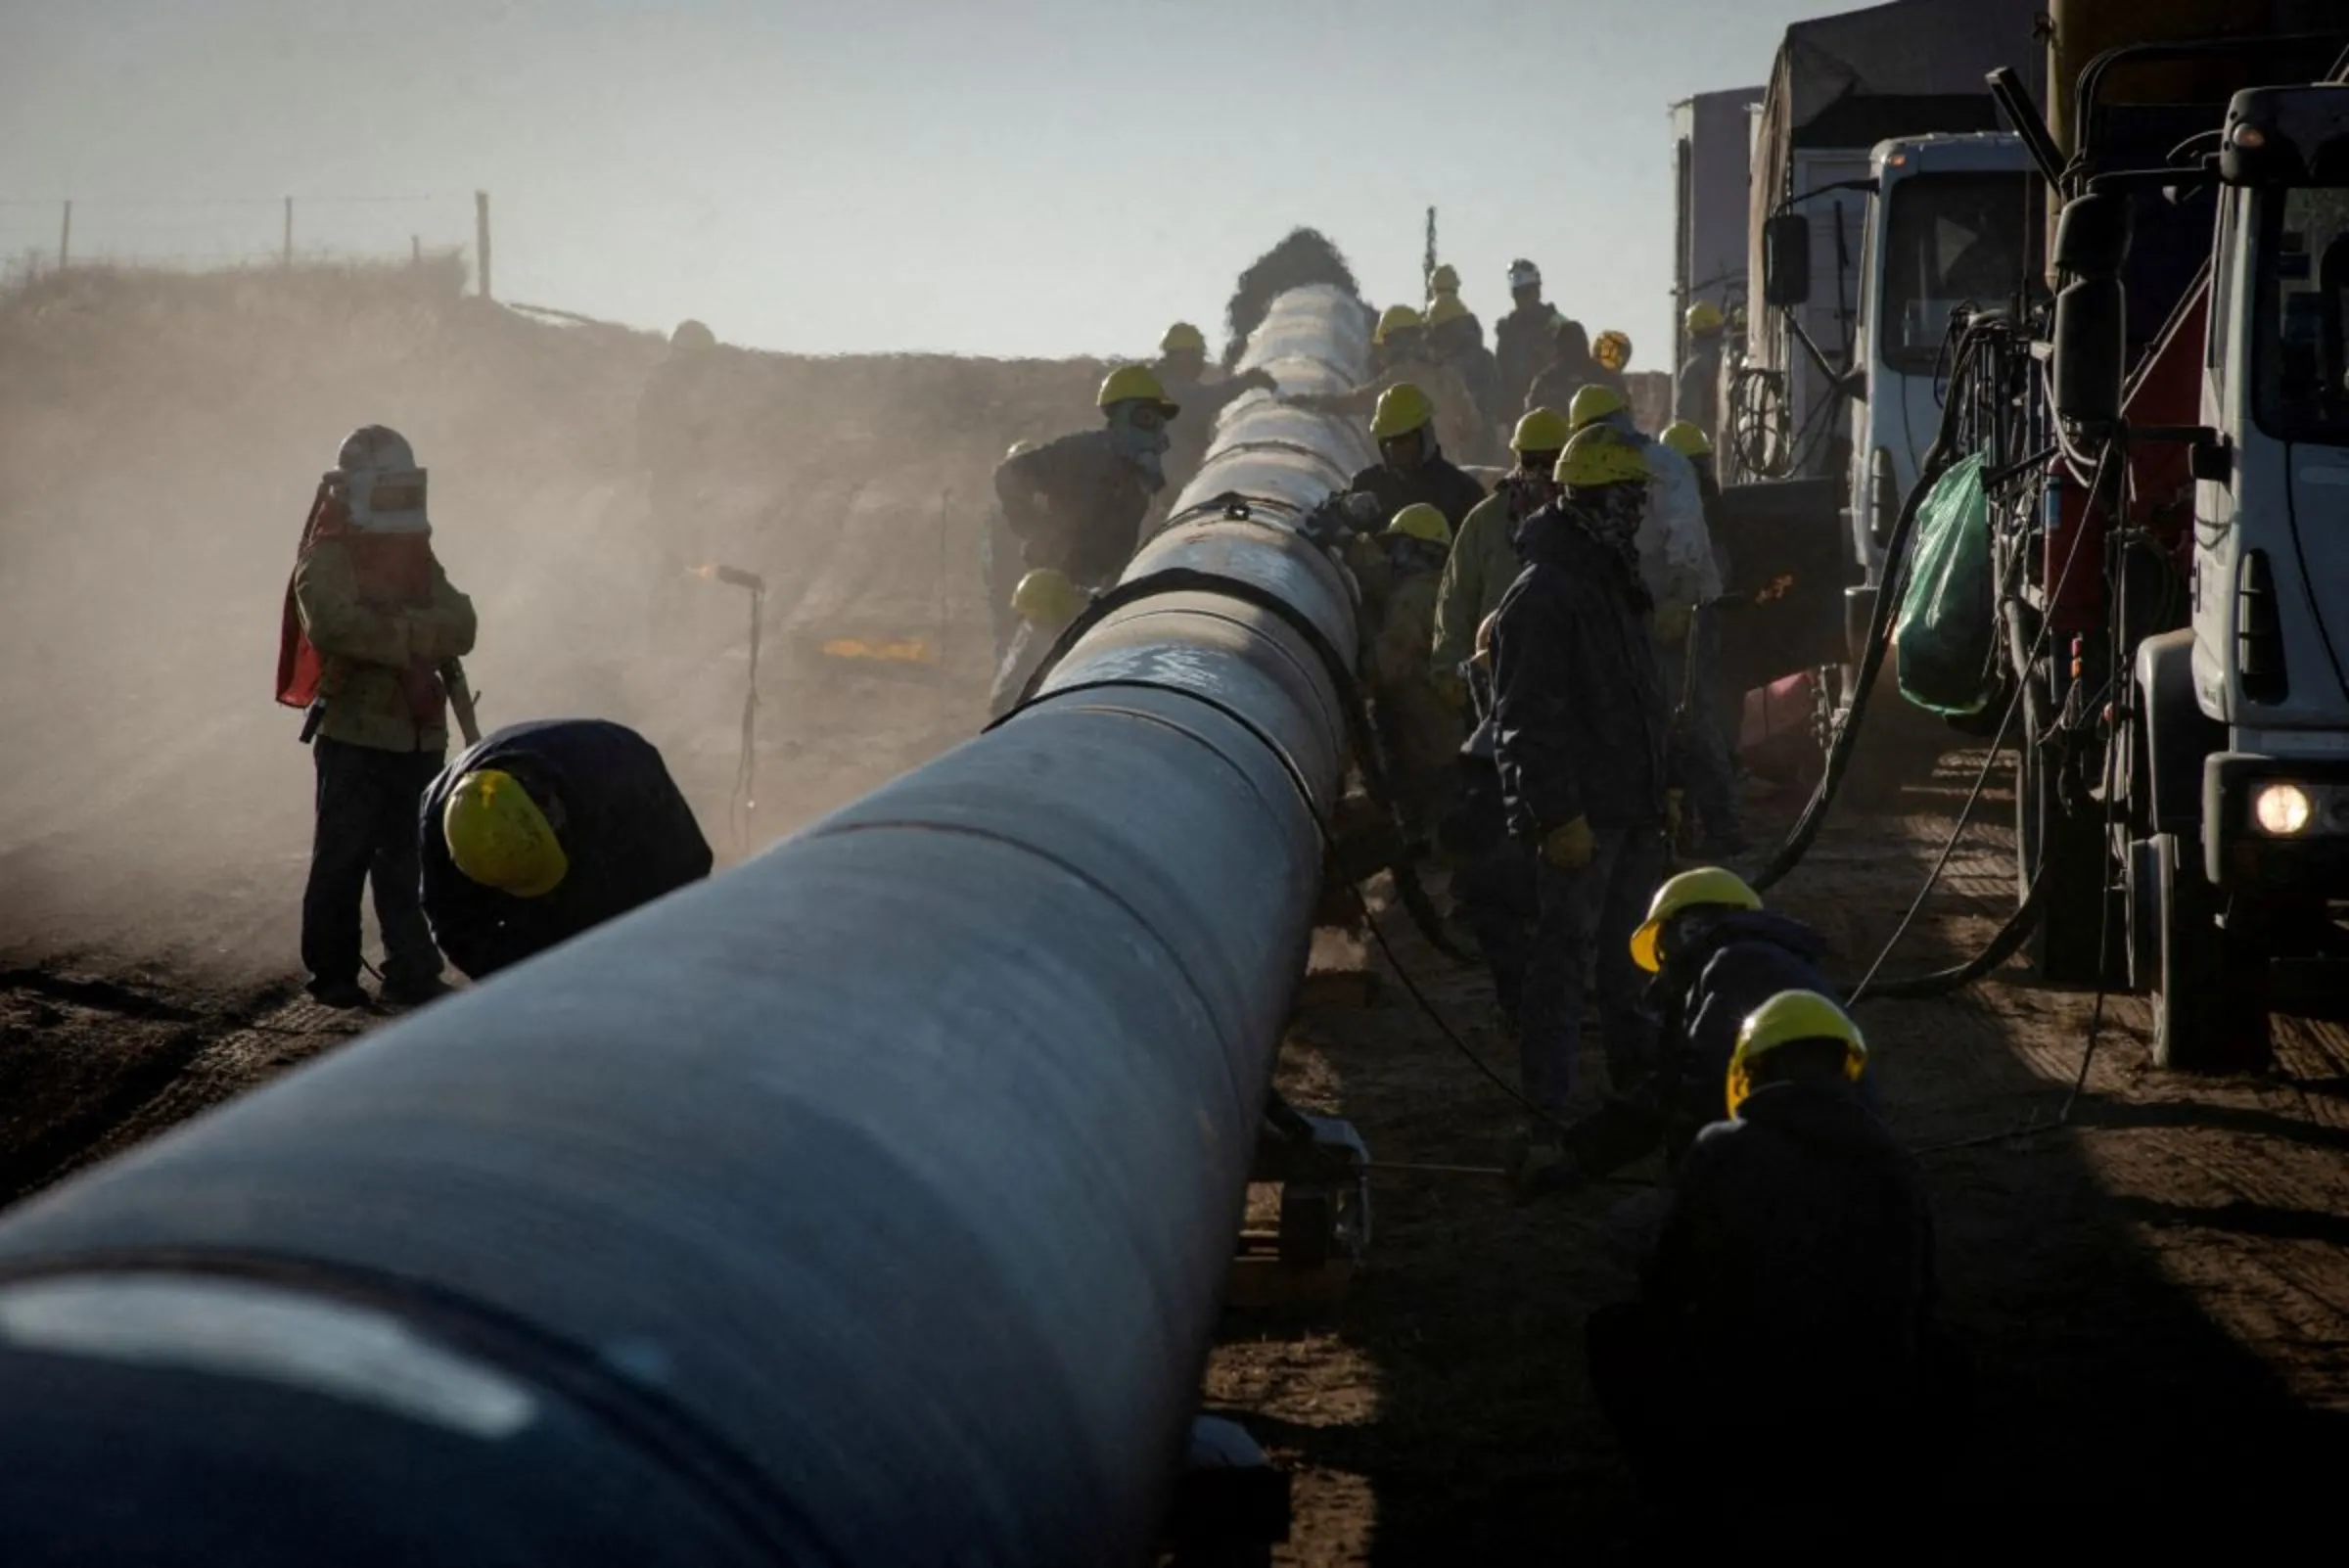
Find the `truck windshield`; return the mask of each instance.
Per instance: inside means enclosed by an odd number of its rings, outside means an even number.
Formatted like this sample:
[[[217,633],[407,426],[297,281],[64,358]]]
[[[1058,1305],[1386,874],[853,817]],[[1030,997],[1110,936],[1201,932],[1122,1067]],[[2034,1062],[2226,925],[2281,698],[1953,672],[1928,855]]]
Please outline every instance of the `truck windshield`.
[[[1942,348],[1952,313],[1961,303],[1994,304],[2014,293],[2019,280],[2027,208],[2026,180],[2016,173],[1917,174],[1893,186],[1885,231],[1879,335],[1881,356],[1893,368],[1912,372],[1930,371]]]
[[[2255,411],[2261,427],[2281,439],[2349,444],[2349,342],[2345,342],[2344,315],[2349,303],[2349,187],[2309,187],[2260,193],[2259,253],[2254,263],[2258,330],[2253,334]]]

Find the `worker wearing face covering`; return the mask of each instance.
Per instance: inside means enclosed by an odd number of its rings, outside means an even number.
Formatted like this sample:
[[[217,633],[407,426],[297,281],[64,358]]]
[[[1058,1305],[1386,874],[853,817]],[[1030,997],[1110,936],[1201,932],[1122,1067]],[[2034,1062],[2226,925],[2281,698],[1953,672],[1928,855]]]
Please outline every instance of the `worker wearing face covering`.
[[[1179,409],[1147,366],[1129,365],[1113,371],[1102,383],[1096,400],[1104,421],[1100,428],[1071,435],[1007,458],[996,470],[994,484],[1005,529],[1018,540],[1024,569],[1058,571],[1080,589],[1094,590],[1115,582],[1138,545],[1138,530],[1153,496],[1165,486],[1164,457],[1170,446],[1168,426]]]
[[[440,959],[420,907],[416,822],[420,795],[440,767],[447,743],[447,690],[442,667],[473,650],[477,622],[471,601],[453,588],[433,550],[426,507],[426,477],[406,439],[386,427],[369,425],[346,437],[313,502],[288,590],[281,633],[277,701],[310,711],[304,740],[314,737],[315,817],[312,858],[302,903],[301,949],[311,996],[332,1008],[364,1008],[360,902],[370,884],[385,947],[382,999],[398,1006],[425,1002],[443,992]]]

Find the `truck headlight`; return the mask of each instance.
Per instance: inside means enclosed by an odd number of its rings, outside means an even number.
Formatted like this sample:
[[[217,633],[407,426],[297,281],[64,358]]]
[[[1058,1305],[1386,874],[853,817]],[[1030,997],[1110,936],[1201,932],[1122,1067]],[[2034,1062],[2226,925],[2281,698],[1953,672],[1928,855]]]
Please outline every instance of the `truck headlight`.
[[[2297,836],[2307,829],[2315,813],[2314,805],[2307,791],[2293,783],[2280,782],[2262,785],[2253,797],[2252,809],[2253,818],[2263,832],[2278,837]]]

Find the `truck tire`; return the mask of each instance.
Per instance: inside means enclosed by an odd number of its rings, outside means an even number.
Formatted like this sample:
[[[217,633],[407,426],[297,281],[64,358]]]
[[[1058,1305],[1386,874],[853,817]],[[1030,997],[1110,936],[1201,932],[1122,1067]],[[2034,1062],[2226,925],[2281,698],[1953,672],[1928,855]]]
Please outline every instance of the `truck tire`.
[[[2036,870],[2040,877],[2040,914],[2029,944],[2029,955],[2042,980],[2061,984],[2092,984],[2116,977],[2109,957],[2118,949],[2119,920],[2108,918],[2106,901],[2114,898],[2101,818],[2066,809],[2057,776],[2038,744],[2036,726],[2028,722],[2017,755],[2015,788],[2018,898],[2028,894]]]
[[[2162,834],[2154,839],[2157,860],[2154,932],[2157,948],[2149,996],[2154,1023],[2152,1055],[2155,1066],[2175,1071],[2219,1073],[2258,1070],[2273,1059],[2268,1011],[2267,955],[2256,935],[2237,925],[2220,925],[2221,897],[2204,877],[2198,845],[2181,845],[2176,835]]]

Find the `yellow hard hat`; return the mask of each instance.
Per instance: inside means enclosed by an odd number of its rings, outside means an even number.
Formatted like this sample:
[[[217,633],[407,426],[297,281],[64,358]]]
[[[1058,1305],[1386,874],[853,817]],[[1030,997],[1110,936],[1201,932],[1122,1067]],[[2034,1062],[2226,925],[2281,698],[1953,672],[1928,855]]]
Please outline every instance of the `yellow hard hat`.
[[[1420,312],[1407,304],[1396,304],[1386,308],[1379,318],[1373,334],[1373,344],[1384,345],[1392,333],[1403,330],[1417,329],[1424,325]]]
[[[1612,389],[1592,383],[1578,390],[1571,400],[1569,411],[1570,431],[1579,432],[1624,411],[1627,405],[1623,396]]]
[[[1714,449],[1710,440],[1702,430],[1692,422],[1685,420],[1677,420],[1664,429],[1658,438],[1661,443],[1688,459],[1711,456]]]
[[[511,773],[486,767],[469,772],[458,779],[441,811],[442,840],[458,871],[471,881],[525,899],[542,897],[561,884],[569,871],[566,851],[538,805]]]
[[[1729,1067],[1726,1095],[1728,1114],[1734,1117],[1751,1091],[1750,1063],[1782,1046],[1811,1039],[1834,1039],[1845,1045],[1845,1076],[1855,1083],[1863,1076],[1869,1054],[1862,1032],[1838,1003],[1823,994],[1806,990],[1778,992],[1748,1016],[1741,1026]]]
[[[1398,383],[1382,392],[1377,401],[1371,425],[1371,435],[1378,442],[1393,439],[1422,429],[1431,423],[1435,412],[1432,402],[1423,390],[1411,383]]]
[[[1156,404],[1167,418],[1174,418],[1179,407],[1168,397],[1164,387],[1154,372],[1146,366],[1131,363],[1113,370],[1101,384],[1097,397],[1097,406],[1106,409],[1120,402],[1140,401]]]
[[[699,320],[689,319],[677,325],[670,339],[670,347],[681,352],[696,352],[715,347],[716,340],[712,330]]]
[[[1012,607],[1025,620],[1044,629],[1056,630],[1074,622],[1087,607],[1090,601],[1065,574],[1053,568],[1032,570],[1019,580],[1012,597]]]
[[[1443,293],[1436,296],[1426,311],[1425,324],[1431,329],[1470,314],[1468,308],[1455,293]]]
[[[1656,890],[1645,921],[1631,938],[1630,951],[1637,966],[1651,973],[1660,971],[1658,942],[1664,927],[1681,913],[1694,908],[1716,906],[1744,910],[1761,909],[1762,901],[1750,885],[1731,871],[1719,867],[1699,867],[1671,877]]]
[[[1633,352],[1632,341],[1624,332],[1610,329],[1600,333],[1592,345],[1592,355],[1598,364],[1611,371],[1620,372],[1627,367]]]
[[[1168,328],[1159,346],[1162,352],[1171,353],[1179,351],[1206,352],[1207,343],[1201,331],[1191,323],[1177,321]]]
[[[1399,534],[1449,547],[1451,539],[1451,524],[1443,512],[1431,503],[1420,502],[1405,506],[1395,514],[1384,531],[1390,534]]]
[[[1570,489],[1585,489],[1619,484],[1643,484],[1651,477],[1640,447],[1612,428],[1599,427],[1578,433],[1562,451],[1553,470],[1553,481]]]
[[[1429,276],[1428,285],[1431,295],[1456,295],[1460,287],[1460,279],[1456,270],[1451,264],[1439,264]]]
[[[1517,424],[1510,442],[1511,450],[1521,455],[1528,453],[1559,452],[1564,448],[1573,433],[1567,417],[1552,408],[1541,407],[1527,412]]]
[[[1725,325],[1725,317],[1720,308],[1710,300],[1701,300],[1688,307],[1684,313],[1683,322],[1685,332],[1694,337],[1706,337],[1721,332]]]

